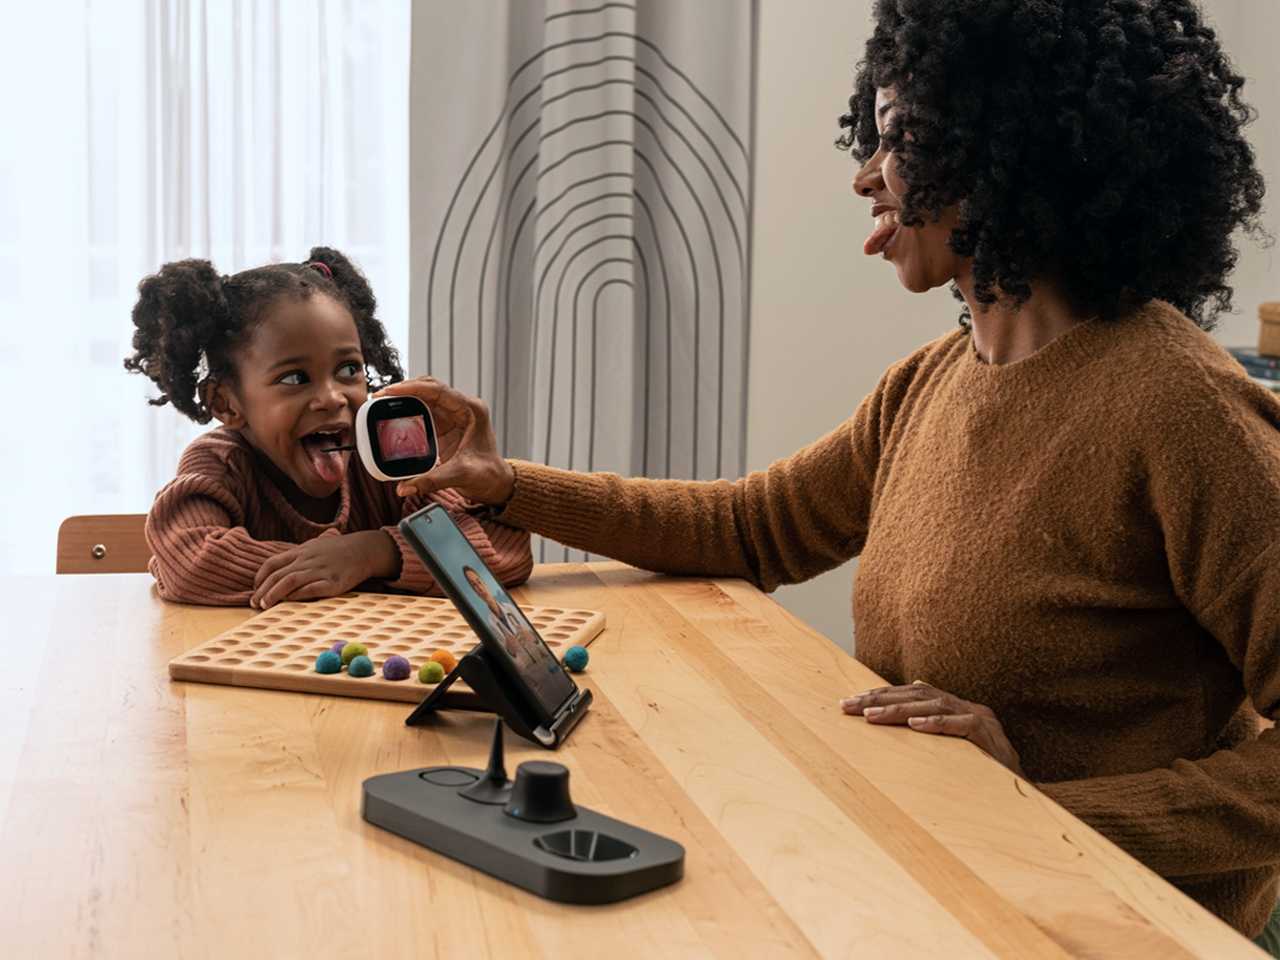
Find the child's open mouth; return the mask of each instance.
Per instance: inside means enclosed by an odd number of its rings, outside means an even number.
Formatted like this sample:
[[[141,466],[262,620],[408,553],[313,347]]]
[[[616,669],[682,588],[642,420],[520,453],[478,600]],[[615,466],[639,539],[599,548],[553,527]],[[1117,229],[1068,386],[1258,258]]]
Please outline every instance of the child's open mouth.
[[[332,449],[350,444],[351,432],[350,427],[339,425],[314,431],[302,437],[300,442],[311,466],[318,477],[327,485],[337,485],[341,483],[347,464],[348,452]]]

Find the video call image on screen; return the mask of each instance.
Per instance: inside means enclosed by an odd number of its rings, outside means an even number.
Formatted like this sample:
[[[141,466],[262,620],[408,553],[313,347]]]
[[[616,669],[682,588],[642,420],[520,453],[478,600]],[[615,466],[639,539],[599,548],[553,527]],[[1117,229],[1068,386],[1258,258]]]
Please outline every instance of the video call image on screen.
[[[574,690],[574,683],[565,673],[558,660],[541,639],[502,585],[476,556],[468,541],[451,522],[416,525],[436,560],[447,570],[476,619],[487,626],[532,692],[549,713],[554,713]]]
[[[429,448],[425,420],[421,415],[410,416],[378,421],[376,425],[379,449],[384,460],[398,460],[412,458],[424,458],[429,456]]]

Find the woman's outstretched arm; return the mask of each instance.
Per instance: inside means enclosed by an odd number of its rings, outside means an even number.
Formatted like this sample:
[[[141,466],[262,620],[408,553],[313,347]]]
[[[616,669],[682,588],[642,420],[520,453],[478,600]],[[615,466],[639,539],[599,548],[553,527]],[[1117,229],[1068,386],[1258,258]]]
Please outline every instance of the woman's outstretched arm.
[[[700,482],[621,477],[607,473],[585,474],[500,457],[485,404],[430,378],[394,385],[385,392],[415,395],[431,406],[439,434],[442,462],[433,472],[401,486],[401,495],[449,486],[478,502],[503,506],[498,519],[573,547],[664,573],[743,577],[766,589],[808,579],[858,554],[865,539],[882,438],[887,377],[847,421],[798,453],[737,481]]]

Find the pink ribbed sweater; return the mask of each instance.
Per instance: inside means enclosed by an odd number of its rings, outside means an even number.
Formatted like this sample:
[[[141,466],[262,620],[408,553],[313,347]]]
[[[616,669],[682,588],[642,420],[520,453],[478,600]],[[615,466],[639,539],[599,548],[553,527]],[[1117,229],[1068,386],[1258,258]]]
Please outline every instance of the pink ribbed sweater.
[[[385,586],[417,593],[440,595],[440,591],[396,526],[399,520],[429,502],[418,498],[402,499],[395,494],[395,484],[374,480],[353,456],[341,489],[340,505],[332,521],[320,524],[309,520],[292,507],[262,467],[259,456],[236,431],[220,427],[198,438],[183,453],[176,477],[159,492],[147,518],[146,535],[153,554],[149,565],[162,597],[169,600],[210,605],[246,605],[253,592],[256,573],[266,559],[332,529],[344,533],[382,529],[396,541],[402,561],[401,575]],[[502,583],[512,586],[528,579],[533,563],[528,533],[503,524],[478,520],[464,513],[465,500],[453,491],[442,491],[429,499],[443,505]]]

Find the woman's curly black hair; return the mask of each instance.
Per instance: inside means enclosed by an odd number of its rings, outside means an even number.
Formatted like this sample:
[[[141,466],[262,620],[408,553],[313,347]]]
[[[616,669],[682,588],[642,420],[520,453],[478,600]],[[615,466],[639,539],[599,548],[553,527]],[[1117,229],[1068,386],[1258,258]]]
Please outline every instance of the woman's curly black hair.
[[[877,0],[874,27],[836,143],[864,163],[879,147],[874,108],[877,87],[895,88],[895,119],[883,136],[908,187],[901,221],[915,227],[955,206],[960,217],[949,244],[958,255],[972,257],[977,300],[990,304],[1003,295],[1024,303],[1034,279],[1051,278],[1080,312],[1113,320],[1153,298],[1167,300],[1207,330],[1231,307],[1232,289],[1225,283],[1238,258],[1231,234],[1239,227],[1262,241],[1270,240],[1258,221],[1265,185],[1243,131],[1255,114],[1240,96],[1245,80],[1236,72],[1194,0]]]
[[[388,342],[385,329],[376,316],[376,300],[367,279],[343,253],[328,247],[314,247],[305,263],[272,264],[223,277],[208,260],[190,259],[165,264],[158,273],[142,279],[132,317],[136,329],[132,341],[135,353],[123,361],[127,370],[144,374],[158,386],[161,395],[148,401],[156,406],[168,403],[199,424],[211,420],[206,384],[219,380],[235,380],[234,353],[271,305],[283,298],[305,299],[317,293],[326,294],[348,307],[355,321],[371,390],[404,379],[397,350]]]

